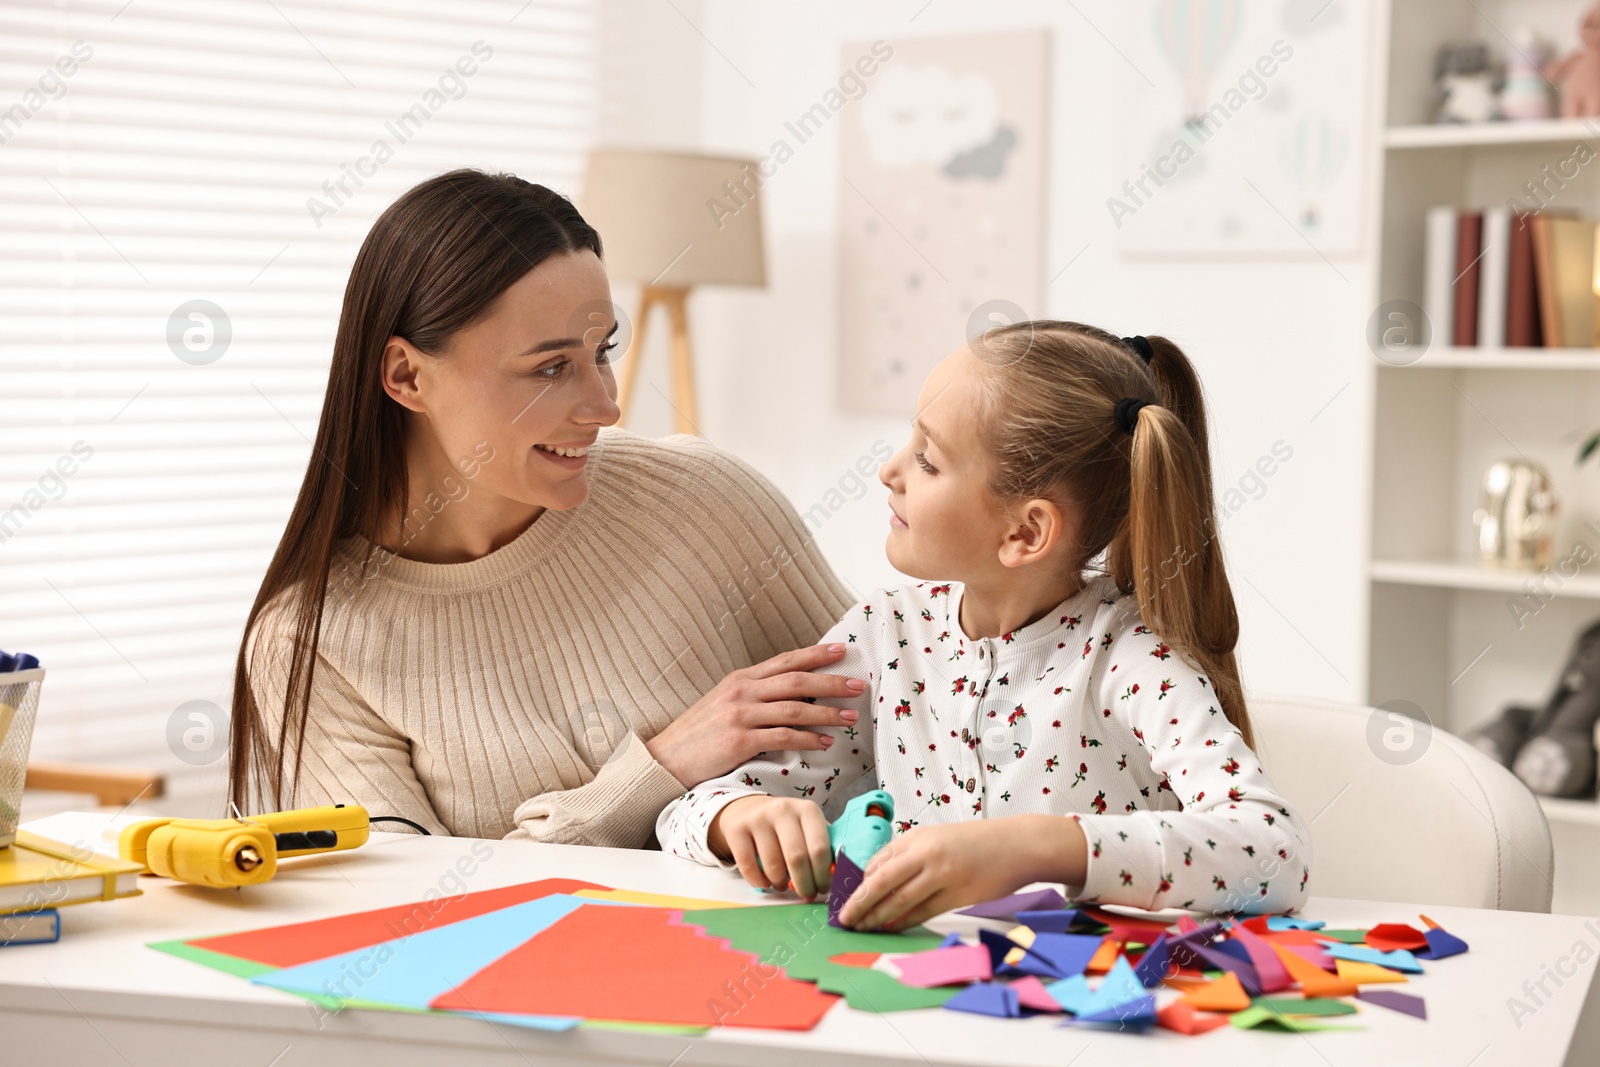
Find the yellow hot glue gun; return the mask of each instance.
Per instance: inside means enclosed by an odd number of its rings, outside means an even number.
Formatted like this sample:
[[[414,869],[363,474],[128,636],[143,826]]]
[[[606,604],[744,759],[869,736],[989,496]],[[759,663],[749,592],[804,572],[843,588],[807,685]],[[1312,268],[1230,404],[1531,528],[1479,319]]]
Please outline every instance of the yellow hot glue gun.
[[[124,827],[118,841],[120,858],[141,864],[151,873],[198,885],[227,888],[265,883],[275,875],[278,859],[314,853],[353,849],[367,842],[370,828],[368,812],[362,806],[341,804],[230,819],[154,818]]]

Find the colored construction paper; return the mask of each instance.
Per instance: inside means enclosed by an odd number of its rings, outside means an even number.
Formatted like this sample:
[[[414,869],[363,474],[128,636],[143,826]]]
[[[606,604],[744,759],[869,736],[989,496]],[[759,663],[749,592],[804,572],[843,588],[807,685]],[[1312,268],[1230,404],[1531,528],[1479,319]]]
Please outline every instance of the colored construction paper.
[[[1014,990],[1002,984],[989,982],[979,982],[961,990],[943,1004],[946,1009],[1007,1018],[1021,1017],[1021,1012],[1018,995]]]
[[[147,947],[239,977],[249,979],[261,974],[277,970],[272,966],[229,955],[198,948],[182,940],[147,943]]]
[[[727,940],[736,949],[755,954],[768,964],[781,967],[791,978],[815,981],[820,990],[844,995],[853,1009],[882,1012],[939,1007],[955,993],[948,986],[923,990],[910,987],[882,970],[851,967],[830,962],[829,958],[844,952],[915,952],[938,947],[942,937],[920,927],[900,933],[860,932],[828,925],[826,904],[790,904],[683,912],[682,922],[702,929],[710,936]]]
[[[1468,944],[1454,935],[1436,926],[1432,926],[1425,933],[1428,948],[1414,952],[1415,958],[1435,960],[1441,959],[1468,951]]]
[[[1373,927],[1366,932],[1365,944],[1380,951],[1423,949],[1427,947],[1427,941],[1424,933],[1406,924],[1394,923],[1383,923]]]
[[[1325,971],[1332,973],[1336,970],[1334,958],[1328,954],[1327,948],[1332,944],[1326,942],[1315,946],[1293,945],[1280,945],[1276,946],[1279,950],[1287,952],[1306,960]]]
[[[1232,939],[1241,944],[1248,954],[1250,962],[1256,973],[1261,991],[1265,993],[1277,992],[1287,988],[1291,980],[1287,971],[1270,945],[1258,935],[1247,928],[1239,927],[1233,931]]]
[[[553,894],[569,894],[585,889],[604,890],[609,887],[573,879],[553,878],[484,891],[315,920],[188,941],[195,947],[277,967],[289,967],[374,945]]]
[[[828,925],[838,928],[842,926],[837,917],[845,903],[864,880],[864,872],[844,852],[838,852],[835,858],[835,865],[831,878],[827,903]]]
[[[1007,896],[960,910],[958,914],[1001,920],[1015,920],[1019,911],[1038,911],[1059,910],[1065,908],[1067,902],[1058,890],[1047,888]]]
[[[1223,942],[1219,942],[1212,946],[1196,946],[1195,951],[1205,963],[1216,969],[1230,972],[1236,976],[1243,990],[1252,996],[1259,995],[1263,992],[1257,975],[1252,965],[1221,949]]]
[[[1019,970],[1054,979],[1060,979],[1083,972],[1105,944],[1115,944],[1106,941],[1099,935],[1090,935],[1046,932],[1036,934],[1030,945],[1025,949],[1026,959],[1016,965]],[[1033,970],[1027,964],[1041,961],[1048,974]]]
[[[580,908],[623,910],[623,906],[558,893],[379,944],[256,976],[253,983],[302,994],[317,994],[425,1011],[433,1000]],[[497,1009],[521,1015],[573,1015],[530,1008]]]
[[[1243,1029],[1249,1029],[1264,1026],[1299,1032],[1309,1031],[1352,1029],[1349,1027],[1332,1025],[1307,1017],[1286,1016],[1275,1012],[1265,1006],[1257,1006],[1235,1013],[1230,1020],[1233,1026]]]
[[[993,975],[988,949],[981,945],[959,945],[946,948],[939,948],[896,958],[893,962],[903,983],[918,988],[927,988],[990,980]]]
[[[1182,999],[1192,1007],[1201,1010],[1219,1012],[1241,1011],[1250,1007],[1250,999],[1237,974],[1230,972],[1200,988],[1190,990],[1182,994]]]
[[[1302,994],[1308,998],[1323,998],[1355,995],[1357,991],[1356,985],[1319,966],[1296,951],[1297,946],[1274,946],[1290,976],[1300,984]],[[1333,968],[1333,960],[1329,957],[1329,968]]]
[[[1147,943],[1154,940],[1155,936],[1167,931],[1170,922],[1162,920],[1133,917],[1095,907],[1081,908],[1081,914],[1086,918],[1100,922],[1110,928],[1110,936],[1121,942],[1136,940]]]
[[[1393,970],[1408,973],[1422,973],[1422,966],[1409,951],[1401,949],[1384,952],[1368,947],[1340,944],[1332,944],[1326,950],[1327,954],[1338,960],[1349,960],[1374,964]]]
[[[941,943],[939,947],[952,947],[964,943],[959,933],[953,932],[947,934]]]
[[[881,957],[882,953],[872,952],[847,952],[837,954],[829,958],[830,962],[844,966],[863,968],[871,968]]]
[[[751,953],[741,951],[676,920],[676,913],[667,910],[585,903],[432,1001],[436,1009],[519,1013],[676,1024],[804,1030],[815,1026],[837,998],[764,965]],[[733,912],[764,910],[744,907]]]
[[[1213,951],[1224,953],[1239,961],[1253,966],[1252,957],[1242,941],[1235,937],[1215,941],[1209,946]]]
[[[981,945],[989,951],[992,972],[996,974],[1007,973],[1004,969],[1006,959],[1010,953],[1020,947],[1018,943],[1006,935],[986,928],[980,928],[978,932]]]
[[[1157,1022],[1157,1011],[1155,997],[1145,994],[1135,999],[1092,1013],[1078,1016],[1063,1025],[1100,1024],[1113,1024],[1119,1029],[1143,1030]]]
[[[574,895],[584,898],[622,903],[630,903],[648,906],[685,910],[711,908],[751,906],[745,904],[624,889],[579,889]]]
[[[1074,925],[1084,925],[1077,910],[1072,909],[1062,910],[1042,910],[1020,911],[1015,916],[1016,920],[1036,932],[1069,933]]]
[[[1322,929],[1317,932],[1318,937],[1325,941],[1329,940],[1352,944],[1365,944],[1366,931],[1358,929]]]
[[[1227,1018],[1219,1015],[1202,1015],[1191,1005],[1180,999],[1157,1011],[1157,1021],[1160,1026],[1190,1036],[1202,1034],[1228,1024]]]
[[[1343,999],[1326,998],[1263,997],[1251,999],[1252,1006],[1262,1006],[1279,1014],[1301,1016],[1334,1016],[1356,1014],[1357,1008]]]
[[[1107,937],[1103,941],[1084,969],[1088,973],[1103,974],[1109,972],[1120,955],[1120,946],[1114,939]]]
[[[1084,975],[1080,974],[1046,985],[1046,991],[1064,1010],[1076,1014],[1096,1010],[1095,994]]]
[[[1321,920],[1309,920],[1280,915],[1268,916],[1265,923],[1270,931],[1284,931],[1293,929],[1313,931],[1323,929],[1326,924]]]
[[[1318,931],[1295,929],[1288,929],[1279,931],[1270,930],[1263,934],[1259,935],[1264,941],[1281,945],[1293,945],[1320,946],[1330,943],[1329,939],[1323,938]]]
[[[1063,1010],[1059,1002],[1054,999],[1037,976],[1026,976],[1011,983],[1010,988],[1016,993],[1020,1007],[1043,1012],[1059,1012]]]
[[[1427,1016],[1423,998],[1394,990],[1362,990],[1355,995],[1360,999],[1425,1020]]]
[[[1170,961],[1170,952],[1166,940],[1167,936],[1164,932],[1146,949],[1135,968],[1135,974],[1145,988],[1154,988],[1160,985],[1168,973]]]
[[[1336,959],[1337,974],[1340,978],[1358,985],[1373,983],[1394,983],[1407,981],[1404,975],[1392,969],[1369,962]]]

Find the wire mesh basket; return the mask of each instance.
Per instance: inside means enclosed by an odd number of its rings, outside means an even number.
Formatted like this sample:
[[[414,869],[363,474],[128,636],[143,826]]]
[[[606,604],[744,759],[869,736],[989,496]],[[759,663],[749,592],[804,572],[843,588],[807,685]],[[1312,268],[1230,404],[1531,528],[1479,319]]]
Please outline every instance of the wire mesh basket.
[[[13,843],[19,822],[20,810],[40,691],[45,672],[43,667],[23,671],[0,673],[0,847],[8,847]]]

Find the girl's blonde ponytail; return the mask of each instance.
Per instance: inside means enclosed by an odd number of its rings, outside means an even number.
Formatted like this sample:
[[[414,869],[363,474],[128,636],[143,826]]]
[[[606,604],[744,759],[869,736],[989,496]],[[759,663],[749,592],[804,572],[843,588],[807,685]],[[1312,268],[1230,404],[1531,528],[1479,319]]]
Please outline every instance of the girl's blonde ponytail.
[[[1010,499],[1044,496],[1064,489],[1082,517],[1081,544],[1072,565],[1082,569],[1104,551],[1107,571],[1122,591],[1137,596],[1142,620],[1209,680],[1224,714],[1251,745],[1253,736],[1235,655],[1240,625],[1217,534],[1205,412],[1198,376],[1182,350],[1165,338],[1151,337],[1137,350],[1105,331],[1075,323],[1034,320],[986,333],[979,356],[992,365],[990,411],[1004,411],[1002,420],[985,419],[997,461],[996,493]]]

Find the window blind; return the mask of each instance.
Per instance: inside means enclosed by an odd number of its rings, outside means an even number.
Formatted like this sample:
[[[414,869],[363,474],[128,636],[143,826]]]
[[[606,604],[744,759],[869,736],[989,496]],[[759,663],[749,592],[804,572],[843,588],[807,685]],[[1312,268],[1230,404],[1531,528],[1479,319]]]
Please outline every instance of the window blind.
[[[48,670],[33,747],[34,757],[131,764],[166,770],[172,795],[215,793],[225,745],[194,752],[169,744],[169,727],[195,728],[179,707],[203,700],[227,711],[234,657],[250,602],[281,532],[310,454],[348,269],[371,222],[400,192],[426,177],[462,165],[509,171],[572,194],[596,123],[596,14],[592,0],[536,0],[525,5],[483,0],[176,0],[9,0],[0,10],[0,647],[37,653]]]

